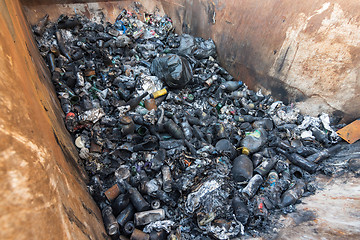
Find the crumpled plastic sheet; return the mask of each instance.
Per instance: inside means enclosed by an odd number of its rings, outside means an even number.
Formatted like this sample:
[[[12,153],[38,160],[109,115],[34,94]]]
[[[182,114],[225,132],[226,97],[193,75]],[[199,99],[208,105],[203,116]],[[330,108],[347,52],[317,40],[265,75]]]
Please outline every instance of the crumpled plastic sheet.
[[[59,29],[60,32],[65,43],[66,42],[70,42],[75,41],[75,40],[74,36],[70,30],[64,29]]]
[[[330,126],[330,119],[328,114],[324,113],[322,113],[319,118],[315,117],[308,116],[304,116],[304,119],[302,123],[297,128],[297,129],[304,130],[310,127],[312,127],[321,128],[321,124],[322,125],[324,129],[331,132],[330,136],[331,138],[331,142],[334,143],[338,142],[339,138],[339,137],[335,131]],[[315,139],[312,135],[311,131],[302,131],[301,136],[304,139],[308,138],[311,139]]]
[[[192,68],[190,64],[187,59],[181,56],[173,54],[168,54],[163,56],[155,58],[151,64],[150,70],[152,75],[156,75],[159,79],[163,80],[170,88],[183,88],[192,78]]]
[[[294,123],[296,122],[300,111],[299,109],[286,106],[287,107],[281,107],[278,111],[277,109],[276,114],[281,121],[285,123]]]
[[[186,34],[182,34],[180,40],[180,45],[176,50],[176,52],[180,55],[191,55],[193,52],[196,46],[195,38],[193,36]]]
[[[263,93],[262,95],[262,91],[260,88],[256,93],[257,96],[260,97],[264,97]]]
[[[163,84],[161,80],[157,79],[159,78],[155,76],[145,76],[140,79],[140,85],[142,86],[142,90],[137,91],[140,95],[144,93],[145,92],[153,93],[163,88]]]
[[[273,103],[272,103],[268,111],[269,114],[273,114],[275,111],[275,109],[277,109],[279,105],[282,106],[283,106],[283,102],[281,101],[277,101]]]
[[[312,131],[308,130],[310,131],[303,131],[301,134],[301,138],[304,139],[312,140],[316,138],[312,135]]]
[[[105,114],[104,110],[101,108],[95,108],[84,112],[83,114],[79,116],[79,120],[84,122],[89,121],[95,123],[101,119]]]
[[[205,210],[210,212],[211,211],[218,207],[222,206],[222,203],[218,200],[222,200],[224,195],[223,191],[221,188],[222,184],[223,186],[223,180],[220,178],[216,178],[218,179],[213,179],[205,182],[197,189],[193,192],[188,195],[187,200],[185,204],[185,209],[187,213],[193,213],[198,209],[203,206]]]
[[[210,39],[203,41],[199,42],[197,48],[194,52],[194,57],[198,59],[202,59],[209,58],[209,56],[215,56],[216,54],[216,47],[214,41],[211,39]]]
[[[330,127],[330,119],[328,114],[324,113],[322,113],[320,117],[319,117],[323,125],[323,127],[327,130],[331,132],[330,136],[331,138],[332,143],[334,143],[338,142],[339,138],[338,134]]]
[[[309,116],[304,116],[304,119],[302,123],[297,128],[302,130],[306,129],[311,126],[314,127],[319,127],[321,122],[318,118],[313,117]]]
[[[164,230],[168,233],[170,233],[172,226],[176,225],[174,224],[176,223],[170,220],[162,220],[164,221],[159,221],[153,222],[147,225],[143,230],[143,232],[148,233],[150,233],[155,230],[155,231],[159,231]]]
[[[142,73],[149,76],[150,74],[151,76],[150,71],[150,69],[146,67],[139,65],[135,66],[130,68],[133,70],[135,76],[136,75],[142,75]]]
[[[242,236],[243,234],[244,236],[244,226],[239,222],[237,222],[233,221],[229,230],[227,230],[223,227],[216,226],[210,225],[207,230],[213,234],[217,239],[224,240],[230,239],[237,236],[240,232]]]
[[[130,110],[130,106],[128,105],[124,106],[118,107],[117,108],[119,112],[119,118],[120,118],[126,115],[126,113]]]

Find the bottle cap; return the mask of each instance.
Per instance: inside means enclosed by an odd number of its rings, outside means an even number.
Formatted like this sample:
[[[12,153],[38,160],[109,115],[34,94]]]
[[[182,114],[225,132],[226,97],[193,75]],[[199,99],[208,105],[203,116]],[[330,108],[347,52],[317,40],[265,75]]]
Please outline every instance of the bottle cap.
[[[245,147],[243,147],[242,150],[242,154],[247,155],[251,154],[250,153],[249,149]]]
[[[153,93],[152,92],[152,97],[155,99],[162,96],[167,94],[167,90],[168,89],[164,88],[160,90]]]

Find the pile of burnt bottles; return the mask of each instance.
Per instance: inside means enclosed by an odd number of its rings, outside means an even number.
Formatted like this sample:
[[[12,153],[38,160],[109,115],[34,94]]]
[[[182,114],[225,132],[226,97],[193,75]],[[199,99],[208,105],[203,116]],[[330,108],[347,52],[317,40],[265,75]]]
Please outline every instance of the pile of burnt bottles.
[[[175,35],[171,19],[153,14],[142,15],[123,10],[114,23],[106,22],[103,18],[92,21],[81,15],[67,16],[62,15],[56,22],[50,22],[47,15],[33,28],[40,52],[48,64],[64,115],[65,125],[71,134],[78,149],[80,159],[91,179],[88,188],[101,210],[106,231],[114,239],[229,239],[246,234],[256,235],[271,224],[270,216],[293,211],[300,198],[314,192],[314,173],[322,171],[325,159],[340,149],[337,136],[333,129],[333,119],[324,114],[316,118],[301,115],[296,108],[273,100],[271,96],[249,90],[245,84],[236,80],[217,62],[216,49],[214,41],[185,35]]]

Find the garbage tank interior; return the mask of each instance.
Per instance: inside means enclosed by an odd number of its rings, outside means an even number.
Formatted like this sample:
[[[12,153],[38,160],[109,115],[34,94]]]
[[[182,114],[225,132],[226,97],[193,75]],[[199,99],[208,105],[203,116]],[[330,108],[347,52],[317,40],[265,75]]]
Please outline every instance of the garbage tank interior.
[[[337,115],[346,123],[360,116],[360,74],[359,69],[360,37],[359,33],[360,19],[360,2],[355,0],[308,0],[299,2],[265,0],[260,3],[248,0],[241,1],[231,0],[218,1],[204,0],[145,0],[141,1],[47,0],[0,0],[0,72],[1,83],[0,146],[1,195],[0,239],[107,239],[100,211],[86,189],[87,176],[78,160],[78,152],[63,122],[64,116],[51,81],[51,75],[38,50],[30,28],[47,13],[53,22],[62,14],[82,13],[89,17],[99,17],[102,13],[112,23],[123,8],[138,7],[141,12],[154,11],[170,16],[178,33],[187,33],[207,39],[212,38],[216,43],[219,61],[236,79],[244,82],[252,89],[261,89],[263,93],[271,93],[276,99],[287,103],[294,103],[305,114],[316,116],[322,112]],[[313,231],[312,239],[319,239],[324,236],[328,239],[355,239],[359,237],[359,217],[345,210],[337,219],[335,212],[342,212],[344,205],[359,211],[359,196],[353,193],[359,192],[359,179],[348,179],[343,181],[324,179],[326,192],[307,201],[309,209],[319,209],[319,221],[313,223],[322,227],[298,226],[300,223],[293,219],[280,235],[281,239],[295,238],[306,231]],[[326,215],[327,206],[319,206],[333,195],[332,204],[335,215]]]

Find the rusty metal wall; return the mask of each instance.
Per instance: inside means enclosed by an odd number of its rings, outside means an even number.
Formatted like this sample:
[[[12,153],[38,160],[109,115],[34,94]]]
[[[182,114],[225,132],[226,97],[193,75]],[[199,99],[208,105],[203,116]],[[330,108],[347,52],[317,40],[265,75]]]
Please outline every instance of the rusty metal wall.
[[[63,115],[50,79],[50,73],[44,63],[38,51],[22,11],[22,7],[18,0],[0,0],[0,147],[0,239],[104,239],[105,233],[102,223],[100,211],[86,190],[85,182],[87,177],[77,162],[77,152],[63,123]]]
[[[96,16],[102,9],[110,18],[115,18],[124,7],[129,7],[134,1],[56,1],[0,0],[0,153],[0,213],[0,239],[108,239],[104,229],[100,211],[87,191],[86,185],[87,177],[78,159],[77,151],[63,123],[63,114],[51,82],[51,75],[38,51],[30,30],[30,25],[49,12],[50,19],[56,19],[61,13],[73,13],[74,9],[87,15]],[[153,11],[157,6],[156,1],[144,1],[144,6]]]
[[[0,239],[108,239],[104,229],[100,211],[87,191],[85,183],[88,179],[78,159],[77,151],[63,123],[64,116],[52,85],[50,73],[38,51],[29,26],[48,13],[53,21],[62,13],[74,13],[75,10],[91,17],[97,17],[102,10],[112,22],[122,9],[132,5],[134,1],[106,1],[28,0],[0,0],[0,154],[0,213]],[[143,1],[144,8],[154,11],[157,7],[157,1]]]
[[[358,34],[360,26],[360,2],[356,0],[306,0],[302,1],[268,0],[259,1],[247,0],[162,0],[164,11],[171,16],[179,29],[183,32],[207,38],[212,37],[217,44],[220,62],[237,78],[244,81],[252,88],[259,88],[288,103],[293,102],[305,113],[315,115],[321,112],[333,113],[345,116],[344,121],[350,121],[360,116],[360,67],[360,35]]]

